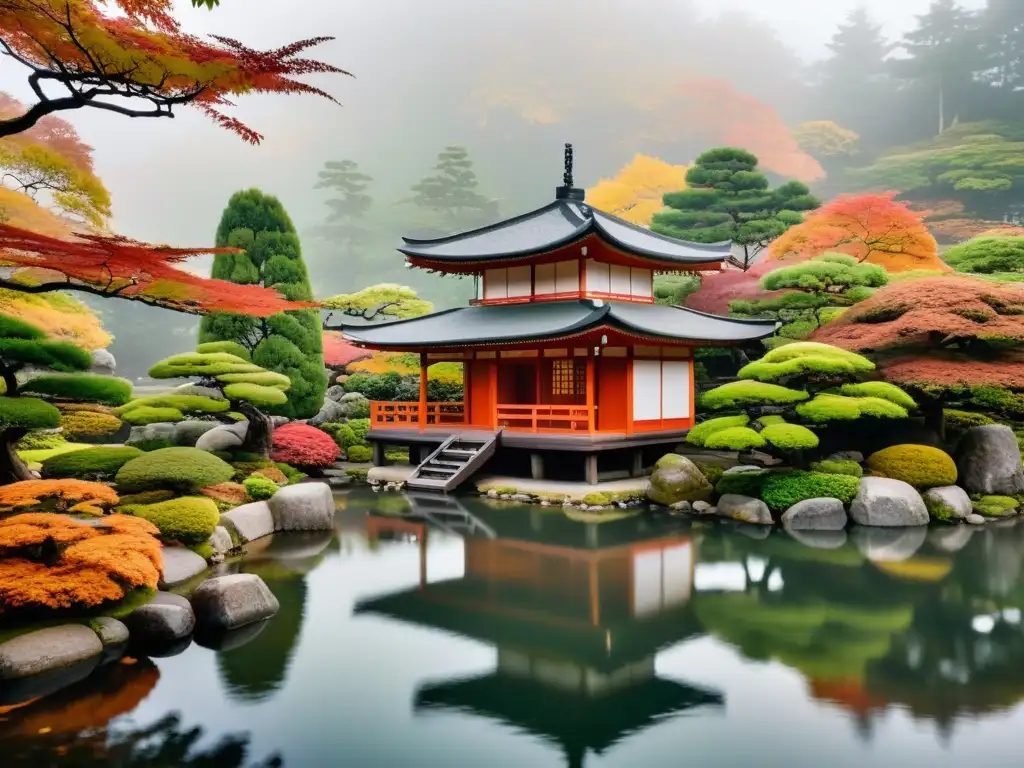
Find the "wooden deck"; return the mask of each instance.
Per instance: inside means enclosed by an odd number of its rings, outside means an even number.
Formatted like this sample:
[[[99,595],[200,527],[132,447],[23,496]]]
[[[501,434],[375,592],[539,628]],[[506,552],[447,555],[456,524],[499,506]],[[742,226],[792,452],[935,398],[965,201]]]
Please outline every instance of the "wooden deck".
[[[624,433],[590,433],[574,434],[521,431],[513,429],[504,429],[501,440],[501,447],[544,451],[548,450],[590,453],[658,445],[678,444],[684,440],[688,430],[673,430],[637,433],[631,435]],[[477,427],[435,427],[422,431],[416,428],[390,428],[370,429],[366,439],[372,443],[395,445],[438,446],[453,436],[464,436],[469,440],[489,433]]]

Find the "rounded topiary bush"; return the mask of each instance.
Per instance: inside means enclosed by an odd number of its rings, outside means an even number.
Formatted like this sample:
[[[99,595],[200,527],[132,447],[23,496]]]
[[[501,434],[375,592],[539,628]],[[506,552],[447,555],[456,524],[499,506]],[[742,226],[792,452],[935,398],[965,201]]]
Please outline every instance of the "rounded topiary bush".
[[[940,449],[924,445],[904,444],[889,447],[871,455],[866,462],[868,470],[876,475],[903,481],[919,489],[953,485],[957,479],[957,468],[953,458]]]
[[[704,444],[707,448],[719,450],[742,451],[765,446],[766,439],[749,427],[741,427],[737,426],[723,429],[714,432],[707,437]]]
[[[271,498],[279,489],[278,484],[266,477],[254,475],[244,480],[243,484],[248,498],[253,501],[259,501]]]
[[[750,421],[748,415],[737,415],[735,416],[726,416],[705,420],[688,431],[686,438],[690,444],[703,447],[710,436],[717,432],[730,428],[747,426]]]
[[[48,396],[54,398],[69,400],[90,401],[115,406],[123,405],[131,399],[132,385],[128,380],[86,373],[65,375],[48,374],[34,377],[21,387],[22,392]]]
[[[93,479],[114,477],[125,463],[144,454],[140,449],[132,447],[98,447],[79,450],[54,456],[42,462],[42,474],[44,478],[80,478]]]
[[[863,469],[860,464],[852,460],[846,459],[827,459],[811,464],[811,469],[817,472],[828,474],[836,474],[847,475],[859,478],[863,476]]]
[[[210,538],[219,522],[220,513],[215,502],[211,499],[203,497],[183,497],[154,504],[121,506],[118,511],[144,519],[156,526],[160,532],[160,538],[166,541],[176,541],[189,546],[201,544]]]
[[[167,489],[185,493],[195,493],[206,487],[230,480],[235,472],[232,466],[212,454],[195,448],[183,447],[172,447],[150,452],[131,460],[121,467],[116,476],[116,484],[119,490],[126,493],[135,493],[148,490]]]
[[[331,466],[339,456],[339,447],[329,435],[319,429],[305,424],[292,422],[276,429],[273,434],[273,444],[271,456],[275,462],[281,462],[296,466],[321,468]]]
[[[860,482],[858,478],[847,475],[826,474],[814,472],[797,471],[792,473],[774,474],[766,478],[761,490],[761,498],[773,512],[783,512],[801,501],[814,498],[834,498],[846,503],[852,501],[859,491]]]
[[[70,440],[86,440],[90,438],[107,437],[116,433],[120,430],[122,423],[119,418],[111,414],[93,411],[76,410],[62,413],[60,420],[64,436]]]
[[[359,463],[363,463],[371,461],[372,457],[372,449],[369,447],[361,445],[355,445],[348,449],[347,454],[348,461]]]

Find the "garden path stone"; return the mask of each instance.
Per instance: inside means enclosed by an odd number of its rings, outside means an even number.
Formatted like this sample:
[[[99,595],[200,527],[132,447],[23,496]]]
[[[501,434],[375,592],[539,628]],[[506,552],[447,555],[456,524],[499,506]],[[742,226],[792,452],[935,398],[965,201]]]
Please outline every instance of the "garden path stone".
[[[0,680],[4,681],[24,678],[68,667],[97,657],[103,652],[103,644],[95,632],[87,626],[80,624],[69,624],[39,630],[18,636],[0,645]]]

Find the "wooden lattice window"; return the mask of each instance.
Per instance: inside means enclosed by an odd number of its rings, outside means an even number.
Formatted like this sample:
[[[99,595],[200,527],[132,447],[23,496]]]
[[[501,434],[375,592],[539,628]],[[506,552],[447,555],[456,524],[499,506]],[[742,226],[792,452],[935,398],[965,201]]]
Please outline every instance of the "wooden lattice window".
[[[570,358],[553,360],[552,369],[552,395],[558,397],[577,397],[586,395],[586,369],[584,361]]]

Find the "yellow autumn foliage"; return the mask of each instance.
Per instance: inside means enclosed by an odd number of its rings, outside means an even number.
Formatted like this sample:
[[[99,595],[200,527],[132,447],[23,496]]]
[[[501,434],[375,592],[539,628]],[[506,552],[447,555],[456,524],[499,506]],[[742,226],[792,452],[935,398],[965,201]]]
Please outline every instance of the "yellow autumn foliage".
[[[601,180],[587,192],[587,202],[595,208],[641,226],[648,226],[653,216],[664,207],[662,200],[664,194],[685,189],[686,166],[672,165],[658,158],[637,154],[614,178]]]
[[[98,317],[89,307],[65,293],[29,294],[7,289],[0,289],[0,313],[26,322],[42,330],[50,340],[69,342],[89,351],[109,346],[113,337],[104,329]]]

